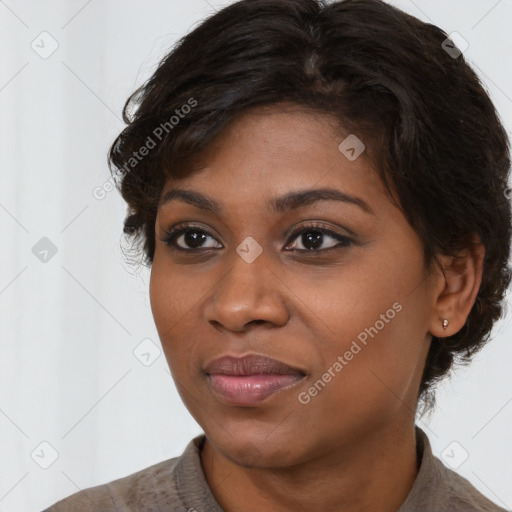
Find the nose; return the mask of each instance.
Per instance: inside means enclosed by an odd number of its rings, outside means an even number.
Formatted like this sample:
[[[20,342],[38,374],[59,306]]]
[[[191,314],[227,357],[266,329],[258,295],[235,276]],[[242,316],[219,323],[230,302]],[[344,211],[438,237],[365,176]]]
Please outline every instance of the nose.
[[[260,324],[268,324],[267,327],[283,326],[287,323],[289,316],[285,294],[287,288],[274,269],[270,267],[268,260],[263,253],[250,264],[235,252],[231,268],[214,288],[211,295],[206,303],[205,310],[206,320],[212,324],[216,329],[224,329],[236,332],[241,332]]]

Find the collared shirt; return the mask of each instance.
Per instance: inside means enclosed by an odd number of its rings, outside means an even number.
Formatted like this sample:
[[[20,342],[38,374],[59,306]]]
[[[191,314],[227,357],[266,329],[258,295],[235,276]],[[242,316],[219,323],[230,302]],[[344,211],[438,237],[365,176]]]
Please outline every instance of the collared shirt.
[[[200,454],[206,436],[202,434],[190,440],[181,456],[166,460],[122,478],[78,492],[59,501],[43,512],[224,512],[209,488],[201,463]],[[482,495],[469,481],[444,465],[433,453],[427,435],[416,425],[417,452],[420,463],[418,474],[406,499],[397,512],[508,512]]]

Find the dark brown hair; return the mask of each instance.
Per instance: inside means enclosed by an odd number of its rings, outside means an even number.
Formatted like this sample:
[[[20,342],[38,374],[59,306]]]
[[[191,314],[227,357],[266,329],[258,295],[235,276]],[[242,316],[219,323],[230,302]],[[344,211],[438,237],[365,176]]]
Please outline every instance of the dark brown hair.
[[[461,53],[447,45],[447,34],[437,26],[423,22],[380,0],[351,0],[329,3],[318,0],[240,0],[214,14],[181,39],[161,62],[152,77],[127,100],[122,114],[127,125],[110,148],[109,162],[112,172],[118,174],[117,186],[129,207],[123,232],[136,243],[146,265],[152,265],[155,247],[155,222],[158,201],[167,177],[182,178],[192,171],[186,163],[208,145],[235,116],[254,108],[287,102],[337,119],[347,134],[354,133],[363,140],[386,188],[393,188],[406,218],[424,242],[426,266],[433,268],[436,254],[454,254],[470,245],[475,233],[486,247],[483,277],[476,301],[462,330],[447,338],[433,338],[420,387],[420,398],[434,405],[433,385],[446,375],[455,361],[466,362],[488,340],[493,325],[502,313],[503,298],[512,276],[508,264],[511,233],[511,215],[508,184],[510,165],[509,142],[496,110],[478,78]]]

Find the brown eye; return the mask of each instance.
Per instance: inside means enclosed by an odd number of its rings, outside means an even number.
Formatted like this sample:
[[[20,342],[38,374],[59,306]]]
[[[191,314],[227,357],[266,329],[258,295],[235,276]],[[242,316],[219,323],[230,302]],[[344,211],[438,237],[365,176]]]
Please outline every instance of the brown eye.
[[[346,236],[324,227],[315,224],[310,226],[303,226],[293,232],[290,236],[286,249],[298,252],[307,253],[321,253],[336,249],[347,247],[353,244],[353,240]],[[170,248],[186,252],[191,252],[223,248],[222,244],[218,243],[213,234],[205,228],[186,224],[188,225],[179,225],[166,232],[163,240]],[[290,248],[290,241],[297,240],[299,247],[294,247]],[[326,243],[331,244],[326,247],[323,247]]]
[[[312,226],[303,226],[292,233],[289,240],[297,240],[303,247],[295,247],[290,250],[302,252],[322,252],[349,246],[353,243],[352,239],[344,235],[342,235],[326,228],[317,227],[316,224]],[[338,243],[322,248],[322,245],[329,239],[333,240]],[[289,243],[286,247],[289,248]]]
[[[185,251],[191,251],[203,249],[222,248],[214,245],[206,246],[204,244],[209,238],[214,239],[212,234],[203,228],[199,228],[192,225],[181,225],[166,232],[163,241],[172,248],[175,249]]]

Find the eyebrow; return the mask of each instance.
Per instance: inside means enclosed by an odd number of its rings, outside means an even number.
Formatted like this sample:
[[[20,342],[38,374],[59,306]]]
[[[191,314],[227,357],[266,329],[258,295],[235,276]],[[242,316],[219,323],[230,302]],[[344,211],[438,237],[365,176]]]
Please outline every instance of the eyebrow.
[[[268,203],[268,208],[275,213],[281,213],[307,206],[318,201],[338,201],[356,205],[368,214],[375,215],[375,214],[368,204],[361,198],[349,195],[336,189],[328,188],[318,188],[293,191],[277,198],[272,199]],[[202,194],[191,190],[181,189],[172,189],[165,193],[159,201],[159,207],[176,200],[181,201],[207,211],[217,214],[222,213],[222,207],[217,201]]]

